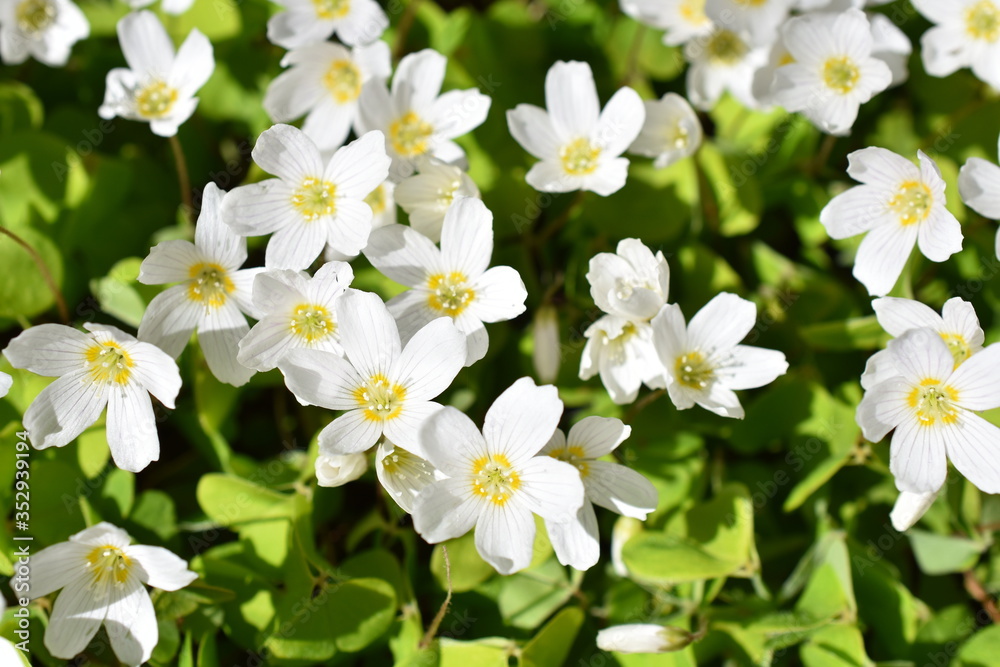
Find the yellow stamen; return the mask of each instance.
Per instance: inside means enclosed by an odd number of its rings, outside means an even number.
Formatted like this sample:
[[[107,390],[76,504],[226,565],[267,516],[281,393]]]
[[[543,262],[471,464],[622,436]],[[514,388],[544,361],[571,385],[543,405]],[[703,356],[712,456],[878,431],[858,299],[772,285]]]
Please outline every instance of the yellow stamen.
[[[96,384],[105,384],[111,382],[120,385],[126,385],[129,381],[134,363],[129,353],[118,343],[111,341],[93,344],[85,353],[86,365],[89,371],[91,381]]]
[[[178,91],[161,81],[153,81],[141,89],[136,95],[136,109],[141,117],[149,119],[161,118],[168,114],[178,99]]]
[[[235,286],[224,268],[214,263],[204,262],[193,265],[189,271],[190,279],[188,283],[187,294],[189,299],[199,303],[209,310],[220,307],[226,303],[228,295],[235,291]]]
[[[343,104],[359,98],[362,86],[362,78],[361,73],[355,64],[349,60],[334,61],[323,78],[324,85],[330,91],[337,102]]]
[[[293,334],[303,340],[309,345],[336,333],[336,324],[333,317],[327,308],[318,304],[301,304],[294,309],[290,322],[290,327]]]
[[[521,484],[519,473],[514,469],[505,455],[501,454],[491,454],[480,458],[473,461],[472,482],[472,489],[475,494],[499,506],[503,506],[519,488]]]
[[[389,131],[389,137],[392,147],[398,154],[409,157],[420,155],[426,152],[428,148],[427,141],[433,133],[433,126],[421,119],[419,115],[412,111],[409,111],[390,124]]]
[[[354,396],[366,419],[370,421],[387,421],[398,417],[402,411],[406,395],[406,389],[401,385],[389,382],[383,374],[377,374],[370,377],[365,383],[354,390]]]
[[[336,185],[327,181],[312,177],[306,177],[300,186],[292,195],[292,204],[302,215],[306,221],[311,222],[325,216],[330,216],[336,214]]]
[[[427,286],[430,291],[428,298],[428,305],[434,310],[440,313],[454,318],[459,316],[475,298],[475,292],[468,284],[466,276],[460,272],[453,272],[446,274],[436,274],[429,276]]]

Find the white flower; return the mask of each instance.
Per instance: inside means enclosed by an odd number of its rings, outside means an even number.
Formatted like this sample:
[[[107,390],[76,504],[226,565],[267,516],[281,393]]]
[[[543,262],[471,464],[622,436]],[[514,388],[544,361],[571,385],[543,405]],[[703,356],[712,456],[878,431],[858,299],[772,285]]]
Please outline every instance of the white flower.
[[[258,274],[253,285],[253,305],[260,315],[260,320],[239,342],[238,363],[261,372],[275,368],[289,350],[299,348],[319,349],[343,356],[343,349],[340,345],[336,309],[339,298],[344,294],[354,277],[350,264],[333,260],[323,265],[312,278],[303,272],[276,270]]]
[[[657,314],[667,301],[670,277],[669,267],[661,250],[655,254],[638,239],[631,238],[620,241],[614,253],[600,253],[591,258],[586,277],[591,286],[591,295],[598,307],[606,313],[632,320],[647,321]]]
[[[349,46],[369,44],[379,39],[389,24],[388,17],[375,0],[280,0],[286,10],[272,16],[267,22],[267,37],[269,41],[288,50],[325,41],[334,33],[340,41]]]
[[[165,13],[173,15],[179,15],[185,13],[194,4],[194,0],[163,0],[161,4],[161,8]],[[153,4],[156,0],[126,0],[132,9],[137,9],[149,6]]]
[[[291,350],[279,365],[288,387],[300,402],[346,412],[319,433],[320,450],[326,454],[346,454],[364,451],[373,446],[383,434],[393,442],[419,454],[416,433],[423,421],[442,406],[430,401],[449,387],[462,366],[466,356],[464,336],[448,318],[438,318],[414,334],[405,347],[401,345],[395,322],[378,295],[351,290],[339,299],[337,313],[341,344],[346,354],[346,359],[326,351],[300,348]]]
[[[455,200],[462,197],[480,197],[479,189],[468,175],[458,167],[427,159],[421,159],[416,162],[418,173],[402,180],[395,188],[394,195],[396,202],[408,214],[410,225],[415,229],[435,243],[440,241],[442,227],[445,215]]]
[[[606,315],[591,324],[584,333],[587,342],[582,353],[579,372],[579,378],[586,380],[599,373],[603,384],[614,402],[618,404],[628,404],[635,400],[640,386],[644,383],[651,388],[664,388],[665,372],[653,345],[653,333],[649,322],[636,321],[613,315]]]
[[[155,14],[145,10],[128,14],[117,24],[118,37],[128,68],[113,68],[107,75],[104,101],[99,110],[99,115],[106,120],[118,116],[128,119],[149,122],[153,133],[164,137],[174,136],[179,126],[193,114],[198,102],[195,94],[211,76],[215,66],[212,46],[209,40],[197,29],[193,29],[175,54],[170,38]]]
[[[367,455],[361,452],[346,455],[328,454],[319,453],[315,462],[315,471],[318,485],[325,487],[337,487],[360,478],[368,468]]]
[[[710,33],[713,27],[712,22],[705,13],[705,0],[621,0],[620,4],[624,13],[638,21],[655,28],[666,30],[662,41],[669,46],[678,46],[693,38],[700,37]]]
[[[941,489],[947,474],[946,456],[965,477],[987,494],[1000,492],[1000,460],[996,455],[996,444],[1000,439],[1000,429],[973,412],[1000,407],[1000,345],[985,347],[955,369],[954,358],[946,343],[936,331],[924,328],[911,330],[889,342],[888,347],[892,365],[899,374],[867,390],[858,408],[856,418],[865,438],[872,442],[879,442],[894,428],[890,452],[890,467],[899,490],[915,493],[931,493]]]
[[[923,34],[921,41],[921,54],[925,69],[931,76],[942,77],[947,76],[964,67],[970,67],[974,75],[994,88],[1000,89],[1000,4],[995,0],[913,0],[913,7],[936,25]]]
[[[159,442],[149,392],[169,409],[174,409],[174,401],[181,385],[179,371],[173,359],[154,345],[142,342],[114,327],[89,323],[83,325],[88,334],[68,326],[53,324],[37,325],[21,333],[9,343],[3,353],[14,367],[26,369],[38,375],[58,378],[39,393],[24,415],[24,424],[36,449],[65,446],[96,421],[107,405],[107,439],[115,465],[125,470],[137,473],[159,457]]]
[[[737,32],[745,31],[754,42],[765,43],[771,40],[788,15],[792,0],[706,0],[704,14],[718,26]]]
[[[793,61],[775,69],[771,100],[791,111],[801,112],[823,131],[836,135],[847,135],[855,122],[860,105],[870,100],[874,94],[886,89],[892,81],[892,73],[886,63],[872,56],[873,39],[869,22],[861,10],[851,9],[840,14],[818,13],[792,18],[782,28],[782,39]]]
[[[898,531],[902,532],[907,530],[919,520],[933,504],[938,495],[937,491],[922,493],[917,493],[901,491],[890,513],[890,519],[894,528]]]
[[[468,417],[454,408],[448,407],[430,417],[420,432],[421,444],[428,461],[447,477],[429,484],[417,497],[413,510],[414,528],[428,543],[437,543],[462,536],[475,526],[475,543],[479,554],[501,574],[509,574],[527,567],[531,563],[535,533],[534,513],[547,520],[564,522],[573,521],[584,500],[584,488],[577,471],[572,465],[547,457],[535,456],[553,434],[564,409],[554,386],[537,387],[530,378],[521,378],[499,396],[487,412],[482,433]]]
[[[909,39],[896,23],[886,15],[875,13],[866,13],[869,21],[873,40],[872,49],[872,56],[881,60],[887,64],[892,74],[892,80],[890,86],[896,86],[905,82],[908,77],[908,60],[912,50],[912,45]]]
[[[6,396],[10,389],[13,383],[13,377],[0,371],[0,398]]]
[[[926,305],[914,300],[892,297],[884,297],[873,300],[872,305],[881,326],[890,335],[897,337],[912,329],[928,328],[937,332],[946,343],[953,356],[956,367],[983,348],[984,334],[973,306],[959,297],[954,297],[946,302],[940,315]],[[870,357],[861,379],[862,388],[869,389],[898,374],[892,363],[888,350],[881,350]]]
[[[372,229],[397,223],[397,212],[394,197],[395,185],[390,179],[385,180],[365,197],[364,201],[371,209],[373,214],[372,223]],[[327,243],[323,256],[325,261],[334,261],[349,262],[356,258],[359,253],[346,254],[338,251]]]
[[[753,96],[753,81],[755,72],[767,63],[769,42],[759,43],[753,40],[747,31],[717,26],[710,33],[687,42],[684,51],[685,57],[690,63],[686,80],[688,98],[694,107],[703,110],[711,110],[724,92],[728,91],[742,104],[749,108],[759,108],[763,104]]]
[[[484,323],[510,320],[524,311],[527,292],[517,270],[506,266],[488,268],[493,250],[493,215],[479,199],[463,198],[456,201],[444,216],[440,251],[427,237],[405,225],[392,225],[374,231],[364,253],[374,267],[393,280],[412,288],[390,300],[387,306],[397,321],[402,339],[406,342],[427,323],[443,316],[448,316],[467,337],[469,355],[464,364],[469,365],[483,358],[488,348],[489,339]]]
[[[425,459],[384,439],[379,445],[375,453],[376,475],[385,490],[405,512],[412,513],[415,499],[424,488],[438,478],[434,467]]]
[[[254,372],[237,362],[236,346],[249,329],[244,313],[254,313],[250,300],[252,282],[261,269],[239,269],[247,257],[246,242],[222,222],[219,211],[223,194],[213,182],[205,187],[193,243],[183,240],[167,240],[152,248],[140,267],[139,282],[150,285],[180,283],[161,292],[149,303],[138,330],[137,339],[155,345],[176,359],[187,345],[193,331],[197,329],[199,342],[210,370],[220,381],[239,386],[247,382]]]
[[[667,93],[659,100],[644,100],[645,112],[645,121],[639,134],[629,148],[630,152],[654,158],[654,167],[664,168],[695,153],[701,144],[702,138],[702,128],[697,116],[687,100],[675,93]]]
[[[619,463],[597,460],[613,451],[631,434],[631,428],[617,419],[592,416],[581,420],[570,429],[568,436],[558,429],[539,453],[574,465],[578,470],[585,489],[585,499],[574,521],[562,523],[546,521],[546,528],[559,562],[579,570],[587,570],[599,561],[600,549],[597,520],[593,505],[595,504],[622,515],[640,519],[656,509],[658,495],[654,486],[641,474]]]
[[[687,325],[677,304],[667,305],[652,321],[654,345],[669,378],[667,389],[671,400],[678,409],[687,409],[697,404],[721,416],[743,418],[744,411],[734,391],[759,387],[768,384],[787,371],[788,365],[782,352],[738,344],[756,325],[756,305],[731,293],[720,293],[701,309]]]
[[[490,98],[473,89],[440,92],[448,59],[431,48],[406,55],[398,65],[393,76],[391,93],[382,80],[374,80],[363,88],[360,100],[360,112],[356,125],[359,131],[380,130],[385,134],[387,152],[392,158],[392,173],[395,181],[413,173],[416,159],[425,155],[452,164],[465,160],[464,151],[452,140],[473,130],[485,120],[491,104]]]
[[[551,305],[543,305],[536,311],[532,326],[532,356],[533,366],[536,375],[543,384],[553,384],[557,381],[562,359],[562,351],[560,343],[560,327],[557,309]]]
[[[29,56],[50,67],[60,67],[66,64],[74,43],[89,36],[90,29],[88,21],[79,7],[69,0],[0,0],[0,58],[5,65],[15,65],[25,62]]]
[[[974,210],[985,217],[995,220],[1000,219],[1000,167],[981,158],[970,157],[960,170],[958,182],[960,194],[964,202]],[[1000,229],[998,229],[995,245],[995,253],[1000,259]]]
[[[609,627],[599,631],[596,640],[599,649],[621,653],[662,653],[682,650],[697,638],[690,632],[681,628],[651,624],[628,624]]]
[[[29,556],[29,599],[35,599],[63,589],[53,606],[44,638],[45,646],[53,656],[68,660],[82,653],[103,623],[116,658],[126,665],[137,666],[148,661],[159,639],[156,615],[149,594],[143,584],[166,591],[174,591],[189,585],[199,575],[187,569],[187,563],[165,548],[130,544],[130,535],[105,521],[72,535],[68,541],[55,544]]]
[[[821,211],[820,220],[831,238],[842,239],[868,232],[857,252],[853,274],[875,296],[882,296],[890,291],[898,279],[915,243],[927,259],[940,263],[960,250],[963,238],[959,222],[945,207],[945,184],[934,161],[919,150],[920,168],[904,158],[884,148],[870,147],[850,153],[847,174],[862,183],[835,197]]]
[[[390,51],[386,42],[378,41],[369,45],[356,47],[350,50],[340,45],[327,42],[312,44],[291,50],[282,58],[281,65],[290,68],[271,81],[262,104],[275,122],[286,123],[302,116],[306,116],[302,129],[322,150],[337,148],[343,144],[356,120],[359,106],[358,101],[364,85],[373,78],[386,79],[391,74]]]
[[[588,63],[557,61],[548,71],[545,82],[546,110],[530,104],[521,104],[506,113],[510,133],[523,148],[541,161],[534,164],[526,175],[526,182],[537,190],[545,192],[569,192],[579,190],[589,190],[605,197],[621,189],[626,182],[629,160],[621,156],[636,137],[642,126],[645,114],[641,98],[632,88],[624,87],[618,90],[602,111],[591,69]]]
[[[253,159],[262,169],[278,177],[238,187],[228,193],[223,203],[223,220],[241,235],[250,236],[274,233],[266,248],[265,265],[269,268],[300,270],[307,268],[324,250],[327,243],[340,253],[356,256],[367,243],[372,227],[372,210],[363,200],[387,177],[389,162],[383,148],[383,135],[379,132],[370,132],[336,151],[325,165],[315,144],[304,132],[291,126],[278,124],[261,134],[252,152]]]

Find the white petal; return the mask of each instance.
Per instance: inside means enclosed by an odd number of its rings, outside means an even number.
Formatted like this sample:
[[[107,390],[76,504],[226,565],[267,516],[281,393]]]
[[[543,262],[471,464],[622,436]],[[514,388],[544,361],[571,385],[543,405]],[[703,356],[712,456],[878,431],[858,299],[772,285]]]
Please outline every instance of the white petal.
[[[844,239],[869,231],[884,220],[887,212],[887,206],[880,190],[873,186],[860,185],[849,189],[833,198],[820,212],[820,220],[830,237],[834,239]]]
[[[930,216],[923,222],[919,224],[918,243],[920,250],[925,257],[936,262],[942,262],[961,250],[963,239],[960,224],[953,214],[945,209],[943,205],[932,211]]]
[[[331,159],[326,169],[324,178],[337,186],[337,198],[362,199],[386,179],[391,161],[385,152],[385,138],[381,131],[369,131],[346,146],[337,150]]]
[[[591,69],[588,63],[572,61],[568,62],[558,61],[548,70],[545,82],[546,105],[555,130],[564,142],[580,137],[588,137],[599,121],[599,100]]]
[[[68,541],[58,543],[31,554],[29,561],[30,574],[27,580],[30,589],[24,594],[31,599],[36,599],[68,586],[85,575],[86,557],[91,550],[89,546]]]
[[[204,313],[198,328],[198,340],[212,374],[219,380],[234,386],[243,386],[256,372],[244,366],[237,361],[238,346],[240,341],[250,331],[246,318],[233,301],[228,301],[221,306],[211,309]]]
[[[249,332],[239,342],[239,351],[237,355],[237,362],[262,373],[277,367],[289,350],[297,347],[295,339],[290,330],[288,318],[282,315],[265,317],[251,328]]]
[[[484,122],[488,114],[491,104],[491,98],[474,89],[448,91],[439,96],[434,102],[430,113],[431,123],[434,127],[435,135],[445,139],[453,139],[461,136],[473,130]]]
[[[962,336],[967,344],[975,351],[981,349],[984,341],[984,333],[981,327],[975,309],[972,304],[957,296],[946,301],[942,309],[943,331],[950,333],[956,333]]]
[[[195,246],[205,256],[230,271],[238,269],[247,259],[246,241],[223,222],[221,212],[224,193],[211,181],[204,187],[201,208],[195,230]]]
[[[148,11],[141,11],[128,14],[118,22],[117,31],[121,48],[130,69],[144,78],[157,78],[164,81],[168,77],[174,57],[173,45],[163,26],[153,13]]]
[[[970,207],[985,217],[996,220],[1000,218],[1000,167],[980,158],[972,157],[962,167],[959,174],[958,184],[962,199]]]
[[[560,144],[554,128],[548,114],[545,110],[531,104],[519,104],[513,110],[508,110],[506,116],[509,130],[514,139],[529,153],[539,159],[557,158],[559,152]]]
[[[391,315],[378,295],[350,290],[337,301],[338,319],[340,326],[341,343],[344,348],[348,358],[361,375],[367,377],[386,372],[400,353],[401,348],[397,327]]]
[[[426,283],[428,275],[444,272],[440,252],[429,239],[412,228],[404,225],[394,224],[373,230],[364,253],[375,268],[394,281],[409,287],[415,287]]]
[[[151,462],[159,459],[159,443],[155,417],[149,397],[145,390],[131,383],[120,389],[114,388],[109,392],[107,422],[107,438],[113,460],[119,468],[132,472],[138,472],[146,468]]]
[[[878,185],[894,191],[902,181],[921,180],[919,169],[913,163],[899,155],[887,149],[879,147],[869,147],[852,152],[848,156],[849,165],[846,173],[859,182],[871,185]]]
[[[582,419],[572,426],[565,440],[567,446],[581,448],[586,458],[598,458],[608,454],[617,448],[631,433],[631,427],[623,423],[620,419],[595,416],[590,416]]]
[[[603,147],[602,155],[619,157],[635,139],[642,127],[645,117],[645,108],[640,97],[632,88],[623,87],[614,94],[601,113],[592,138]]]
[[[941,330],[943,323],[942,317],[928,306],[916,300],[893,297],[882,297],[872,301],[872,306],[875,312],[879,323],[886,332],[893,336],[899,336],[911,329],[924,327],[936,330]]]
[[[388,375],[393,382],[397,382],[406,387],[407,400],[430,400],[448,388],[464,364],[466,356],[464,334],[457,329],[450,318],[444,317],[435,320],[425,326],[412,337],[390,368]]]
[[[135,364],[132,370],[134,376],[139,385],[154,396],[167,408],[173,409],[176,397],[179,392],[182,382],[177,365],[173,359],[159,348],[153,345],[143,342],[135,342],[129,350]]]
[[[203,312],[203,307],[197,302],[188,297],[188,285],[177,285],[166,290],[153,298],[142,317],[137,335],[139,340],[155,345],[175,359],[179,356],[186,346]]]
[[[735,347],[750,331],[756,323],[757,308],[755,304],[734,294],[724,292],[715,296],[691,319],[687,329],[688,341],[692,348],[698,348],[710,353],[716,350],[724,350]]]
[[[122,586],[111,585],[105,627],[113,650],[117,658],[126,665],[140,665],[148,661],[159,639],[156,615],[149,595],[137,577],[133,573]]]
[[[402,58],[396,69],[392,84],[392,96],[400,111],[404,113],[411,110],[422,116],[427,113],[440,91],[443,82],[447,60],[443,55],[431,49],[425,49],[416,53],[412,53]]]
[[[429,543],[437,543],[463,536],[475,526],[480,513],[480,502],[473,497],[468,480],[464,479],[449,478],[432,483],[423,489],[416,498],[413,508],[413,519],[414,529]]]
[[[268,242],[265,252],[265,266],[269,269],[280,269],[303,270],[309,267],[324,250],[327,240],[327,220],[318,220],[310,222],[298,222],[277,231]]]
[[[718,379],[729,389],[736,390],[756,388],[770,383],[788,370],[788,364],[783,353],[779,351],[743,345],[738,345],[732,348],[731,354],[727,358],[724,366],[717,369]]]
[[[45,376],[59,376],[78,371],[83,367],[87,350],[96,343],[90,336],[74,328],[64,325],[47,323],[28,328],[13,339],[2,352],[13,367],[28,370],[33,373]]]
[[[503,505],[486,502],[481,504],[482,509],[475,528],[475,543],[480,556],[501,574],[510,574],[528,567],[532,558],[535,533],[535,526],[531,511],[515,502],[508,502]]]
[[[214,70],[215,65],[212,46],[208,38],[196,28],[192,28],[187,37],[178,50],[169,75],[169,83],[176,88],[182,96],[193,96],[207,82]]]
[[[389,24],[388,18],[380,6],[372,0],[356,0],[349,14],[340,23],[337,27],[337,35],[347,45],[367,44],[379,39]]]
[[[107,389],[103,386],[93,384],[87,371],[80,370],[60,377],[41,391],[28,408],[24,416],[24,426],[29,431],[32,445],[37,449],[65,446],[98,419],[107,402]]]
[[[175,591],[188,585],[198,578],[198,574],[187,569],[187,562],[167,549],[155,546],[136,545],[127,547],[127,555],[135,560],[141,568],[137,573],[138,578],[144,583],[152,587],[168,591]]]
[[[890,448],[890,469],[896,480],[898,490],[919,493],[936,492],[944,483],[947,471],[945,452],[945,444],[949,429],[933,426],[922,425],[915,417],[903,421],[896,429],[893,435]]]
[[[357,103],[340,104],[330,96],[321,96],[314,104],[305,119],[303,126],[303,130],[317,145],[323,151],[338,148],[343,145],[350,132],[351,127],[357,115]]]
[[[150,285],[185,281],[191,277],[190,268],[206,260],[203,255],[192,243],[182,240],[169,240],[162,242],[151,248],[149,255],[142,261],[138,278],[139,282]]]
[[[356,409],[347,412],[336,419],[321,431],[318,438],[321,452],[328,454],[338,454],[342,455],[363,452],[375,445],[382,433],[382,422],[368,419],[364,410]]]
[[[461,272],[469,279],[475,279],[484,273],[489,265],[493,250],[493,215],[480,199],[466,196],[453,202],[445,214],[441,235],[441,255],[443,264],[447,269]]]
[[[235,188],[224,197],[222,208],[222,219],[236,232],[245,236],[254,236],[268,234],[301,222],[302,217],[292,205],[293,189],[281,179],[275,178]],[[162,281],[169,282],[176,279]]]
[[[314,142],[301,130],[290,125],[278,124],[261,133],[252,152],[253,160],[268,173],[275,175],[292,185],[297,185],[307,178],[319,178],[324,171],[319,151]]]
[[[561,523],[575,521],[577,513],[584,502],[585,494],[579,471],[574,465],[546,456],[535,456],[520,466],[521,487],[516,492],[519,500],[526,507],[546,520]]]
[[[958,404],[969,410],[980,411],[1000,407],[1000,344],[993,344],[974,354],[957,368],[948,380],[948,384],[958,393]]]
[[[326,351],[298,348],[289,351],[279,365],[284,376],[286,385],[299,401],[333,410],[352,410],[358,408],[358,403],[354,393],[364,382],[355,369],[346,359]]]
[[[367,246],[372,228],[373,213],[369,205],[363,201],[350,199],[338,198],[336,205],[337,209],[334,218],[326,226],[327,235],[326,241],[332,249],[348,257],[355,257]]]
[[[428,418],[420,430],[419,437],[421,455],[443,473],[447,475],[467,479],[472,462],[489,454],[485,439],[470,418],[460,411],[452,407],[446,407]]]
[[[887,348],[890,352],[893,365],[901,375],[914,385],[918,385],[928,378],[943,381],[951,375],[954,365],[954,360],[945,342],[935,331],[924,328],[911,330],[889,342]]]
[[[315,84],[313,71],[304,67],[294,67],[272,80],[265,94],[263,105],[273,121],[280,123],[288,123],[304,115],[325,99],[324,90],[321,86]],[[322,148],[323,144],[316,136],[305,130]],[[293,53],[305,49],[298,49],[289,53],[286,58]],[[333,106],[339,110],[340,106]]]
[[[890,518],[893,526],[896,530],[902,532],[907,530],[918,521],[934,502],[938,495],[938,492],[916,493],[902,491],[899,495],[890,514]]]
[[[564,523],[546,521],[546,528],[552,545],[560,564],[568,565],[578,570],[584,571],[597,564],[600,556],[600,547],[597,520],[593,505],[589,502],[585,502],[577,514],[576,520]]]
[[[1000,441],[1000,429],[977,415],[964,411],[955,423],[947,425],[940,429],[944,436],[948,457],[957,469],[982,492],[994,494],[1000,492],[1000,460],[996,457],[997,446]],[[934,442],[936,446],[941,447],[942,442]]]
[[[867,289],[870,295],[883,296],[890,291],[897,281],[916,242],[917,232],[916,225],[901,227],[897,225],[884,224],[876,227],[869,232],[862,241],[857,253],[853,274]]]
[[[491,451],[505,454],[514,465],[535,455],[547,443],[557,426],[563,411],[563,405],[554,386],[548,385],[538,387],[531,378],[523,377],[516,381],[497,398],[486,414],[483,431],[483,435]]]
[[[498,266],[489,269],[475,281],[475,297],[467,310],[479,320],[490,323],[510,320],[524,312],[527,292],[519,273],[513,268],[506,266]]]
[[[421,438],[421,430],[432,416],[444,408],[437,402],[413,400],[407,397],[398,415],[384,421],[384,436],[390,441],[419,456],[423,457],[425,453],[422,449]]]
[[[596,504],[622,515],[645,520],[647,513],[656,510],[658,495],[656,489],[648,479],[638,472],[620,464],[604,461],[589,461],[589,474],[584,479],[587,498]]]
[[[85,649],[105,618],[107,611],[106,601],[97,600],[87,578],[81,578],[66,587],[56,601],[44,637],[44,645],[54,657],[70,660]]]
[[[880,442],[899,422],[894,419],[887,421],[886,415],[879,419],[879,415],[884,400],[881,385],[876,385],[872,388],[868,388],[857,408],[855,418],[865,438],[871,442]]]

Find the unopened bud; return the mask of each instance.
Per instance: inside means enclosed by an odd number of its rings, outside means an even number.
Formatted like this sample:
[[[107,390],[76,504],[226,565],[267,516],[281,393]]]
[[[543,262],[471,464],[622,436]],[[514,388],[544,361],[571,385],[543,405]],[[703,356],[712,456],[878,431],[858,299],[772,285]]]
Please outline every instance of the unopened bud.
[[[613,567],[616,573],[622,577],[627,577],[629,573],[622,556],[625,544],[634,536],[642,532],[643,528],[643,522],[637,519],[624,516],[620,516],[616,521],[612,530],[611,543],[611,554]]]
[[[612,627],[599,631],[597,637],[597,647],[603,650],[624,653],[660,653],[678,651],[683,649],[692,643],[697,637],[689,631],[673,626],[663,626],[655,624],[626,624]]]
[[[337,487],[359,478],[368,468],[367,458],[363,452],[345,455],[328,455],[320,454],[317,458],[315,464],[316,477],[320,486],[329,487]]]
[[[544,384],[554,383],[557,379],[561,360],[561,356],[558,315],[555,308],[548,304],[539,308],[536,312],[533,324],[533,363],[536,374],[540,382]]]

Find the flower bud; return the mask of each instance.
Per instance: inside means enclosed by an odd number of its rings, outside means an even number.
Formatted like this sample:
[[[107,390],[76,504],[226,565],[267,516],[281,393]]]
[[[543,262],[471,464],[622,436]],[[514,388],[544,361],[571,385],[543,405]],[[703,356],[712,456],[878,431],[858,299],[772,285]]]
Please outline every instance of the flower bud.
[[[554,383],[557,378],[561,360],[561,356],[558,315],[555,308],[548,304],[539,308],[536,313],[533,325],[533,363],[536,374],[540,382],[544,384]]]
[[[328,455],[320,454],[317,458],[315,464],[316,477],[320,486],[329,487],[337,487],[357,479],[367,470],[368,464],[367,458],[363,452],[345,455]]]
[[[611,550],[612,564],[615,571],[620,577],[627,577],[629,573],[622,556],[624,546],[630,538],[642,532],[643,528],[643,522],[637,519],[625,516],[621,516],[616,521],[613,527],[611,539]]]
[[[663,626],[655,624],[627,624],[607,628],[598,632],[597,639],[597,647],[603,650],[624,653],[659,653],[683,650],[697,638],[694,634],[684,629],[673,626]]]
[[[907,530],[918,521],[933,503],[938,495],[937,491],[926,493],[916,493],[903,491],[899,495],[891,512],[890,517],[893,527],[900,532]]]

